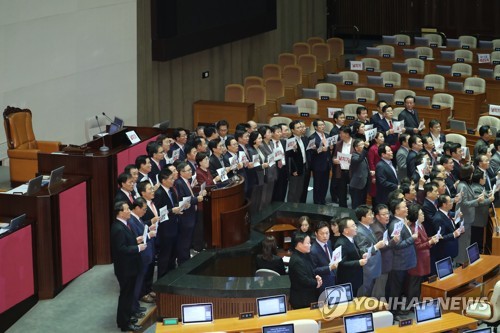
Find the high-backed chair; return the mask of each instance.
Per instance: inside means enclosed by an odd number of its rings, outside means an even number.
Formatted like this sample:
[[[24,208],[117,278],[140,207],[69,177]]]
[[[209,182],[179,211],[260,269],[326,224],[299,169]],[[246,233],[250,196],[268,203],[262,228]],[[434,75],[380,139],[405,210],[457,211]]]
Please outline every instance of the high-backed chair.
[[[403,34],[395,34],[394,37],[396,37],[396,42],[399,43],[405,43],[405,45],[410,45],[411,43],[411,39],[409,35]]]
[[[456,75],[453,73],[460,73],[460,76],[471,76],[472,74],[472,67],[470,64],[460,63],[454,63],[451,67],[451,71],[452,75]]]
[[[362,87],[362,88],[355,88],[356,100],[363,98],[367,100],[368,101],[375,101],[376,95],[375,90],[374,90],[370,88],[366,88]]]
[[[269,110],[269,114],[274,114],[279,113],[280,109],[281,109],[281,105],[286,103],[285,92],[285,86],[282,79],[277,77],[273,77],[265,80],[266,95],[267,103]]]
[[[477,132],[478,130],[479,132],[479,128],[484,125],[489,125],[490,127],[494,127],[498,129],[500,128],[500,119],[496,117],[492,116],[481,116],[478,120]]]
[[[328,39],[327,38],[326,44],[327,43],[330,49],[331,58],[336,60],[337,65],[339,70],[340,70],[345,68],[344,51],[344,41],[340,38],[333,37]]]
[[[296,65],[297,63],[297,57],[292,53],[281,53],[278,57],[278,63],[283,70],[285,66],[292,65]]]
[[[383,71],[380,75],[383,79],[384,86],[386,84],[392,84],[395,86],[400,86],[401,84],[401,74],[396,72],[388,71],[384,72]]]
[[[296,100],[295,105],[297,105],[299,110],[299,113],[305,112],[306,113],[313,114],[317,114],[317,101],[316,101],[312,99],[302,98],[304,99],[300,99]]]
[[[315,87],[319,92],[319,96],[327,96],[331,99],[336,99],[337,97],[337,88],[335,84],[329,83],[318,83]]]
[[[341,75],[342,75],[344,83],[346,81],[350,81],[354,83],[352,84],[356,84],[359,83],[359,74],[353,71],[344,71],[337,73]]]
[[[316,56],[318,78],[323,79],[328,73],[338,72],[336,60],[331,58],[330,49],[326,43],[317,43],[312,46],[311,53]]]
[[[229,102],[244,102],[245,98],[245,90],[242,84],[229,84],[225,86],[225,94],[224,101]]]
[[[458,49],[454,51],[454,57],[457,62],[458,62],[458,59],[464,59],[464,62],[470,63],[473,62],[473,52],[469,50],[462,49]]]
[[[397,119],[399,115],[404,109],[404,107],[395,107],[397,108],[393,108],[393,118]]]
[[[416,94],[414,91],[406,89],[398,89],[400,90],[396,90],[394,94],[394,103],[397,104],[397,102],[404,102],[405,97],[410,96],[416,96]]]
[[[267,123],[269,120],[269,110],[267,106],[266,93],[265,87],[260,85],[254,85],[247,88],[245,98],[245,102],[250,103],[254,103],[255,107],[255,115],[254,117],[257,122],[262,123]]]
[[[287,125],[289,125],[292,120],[292,119],[287,117],[281,116],[273,116],[275,117],[271,117],[269,123],[270,126],[277,125],[283,123]]]
[[[491,62],[492,63],[500,61],[500,51],[493,51],[490,56],[490,60]]]
[[[449,107],[452,111],[454,108],[454,96],[450,94],[444,93],[438,93],[434,94],[432,99],[431,104],[439,105],[443,108]]]
[[[428,39],[430,44],[437,44],[438,46],[442,46],[443,44],[443,39],[441,35],[440,34],[430,33],[428,34],[423,34],[422,38],[423,37],[424,37]]]
[[[344,106],[343,110],[346,117],[350,117],[354,119],[356,119],[357,115],[356,114],[356,109],[361,106],[363,106],[363,105],[355,103],[349,103]]]
[[[495,39],[493,40],[492,41],[492,49],[494,50],[498,48],[500,48],[500,39]]]
[[[473,48],[477,48],[477,38],[473,36],[463,35],[458,37],[458,38],[460,41],[462,46],[467,46],[472,49]]]
[[[489,290],[487,296],[489,299],[489,301],[481,301],[472,303],[468,305],[466,309],[463,310],[463,315],[485,322],[488,326],[492,326],[496,330],[500,323],[500,281],[497,281],[493,289]]]
[[[365,70],[367,68],[373,68],[374,71],[379,72],[380,70],[380,60],[375,58],[363,58],[361,61],[363,62]]]
[[[283,82],[285,86],[285,97],[287,103],[292,103],[296,99],[300,97],[302,93],[302,67],[295,65],[289,65],[285,66],[282,72],[282,76]]]
[[[263,86],[264,85],[264,81],[261,77],[255,76],[246,76],[244,80],[244,86],[245,90],[250,86],[255,85],[259,85]]]
[[[418,73],[424,73],[425,68],[425,64],[423,60],[422,59],[412,58],[408,58],[410,59],[405,59],[405,62],[408,66],[408,71],[412,71],[414,70]]]
[[[475,93],[483,93],[485,92],[486,84],[485,80],[483,78],[475,77],[470,77],[465,79],[464,84],[464,91],[469,90],[475,91],[473,92]]]
[[[310,54],[311,52],[311,48],[309,44],[307,43],[301,42],[297,42],[293,44],[293,53],[297,58],[305,54]]]
[[[436,74],[428,74],[424,76],[424,87],[428,87],[431,86],[435,88],[433,89],[444,89],[445,87],[445,79],[442,75]]]
[[[263,79],[265,80],[271,78],[281,78],[281,73],[282,67],[277,64],[267,64],[263,66]]]
[[[40,141],[36,140],[32,125],[32,112],[28,109],[22,109],[8,106],[3,112],[5,133],[7,142],[7,154],[9,159],[10,181],[12,185],[18,185],[27,181],[34,177],[38,171],[38,152],[50,153],[59,151],[61,143],[56,141]]]
[[[315,320],[311,319],[299,319],[295,320],[289,321],[282,323],[285,324],[293,324],[294,328],[294,333],[318,333],[319,331],[319,325]]]
[[[394,46],[390,45],[377,45],[379,46],[376,46],[382,50],[382,55],[387,54],[392,58],[395,56],[395,51]]]
[[[322,37],[312,36],[314,37],[310,37],[307,39],[307,43],[311,46],[311,48],[316,44],[321,43],[325,43],[325,41]]]
[[[104,115],[96,115],[98,116],[93,116],[86,119],[85,122],[85,133],[86,141],[88,142],[93,140],[94,135],[99,134],[102,129],[105,129],[105,126],[110,123]]]
[[[493,73],[493,77],[495,78],[500,76],[500,65],[496,65],[494,68]]]
[[[450,134],[446,134],[445,137],[446,141],[449,142],[447,141],[458,143],[463,147],[467,146],[466,145],[466,137],[462,135],[454,133],[448,133]]]
[[[417,54],[420,58],[420,56],[424,56],[428,58],[433,58],[433,49],[429,47],[422,46],[420,47],[416,47],[415,49],[417,52]]]
[[[303,78],[302,82],[305,87],[309,88],[313,88],[316,84],[318,80],[317,70],[316,57],[311,54],[303,54],[298,57],[298,64],[302,69],[302,74]]]

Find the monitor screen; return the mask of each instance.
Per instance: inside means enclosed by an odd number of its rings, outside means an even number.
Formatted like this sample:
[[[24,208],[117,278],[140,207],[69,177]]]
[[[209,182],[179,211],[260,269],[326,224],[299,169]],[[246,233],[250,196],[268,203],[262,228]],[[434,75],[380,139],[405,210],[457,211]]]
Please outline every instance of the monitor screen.
[[[430,106],[431,104],[431,100],[429,96],[415,96],[415,105],[420,106]]]
[[[450,129],[456,130],[465,131],[467,130],[465,121],[457,120],[450,119]]]
[[[347,283],[345,284],[337,285],[330,287],[325,288],[325,294],[328,306],[332,306],[340,303],[349,302],[353,300],[352,287],[351,283]]]
[[[484,328],[480,328],[472,330],[468,330],[461,333],[492,333],[493,331],[493,327],[486,327]]]
[[[446,46],[449,48],[459,48],[461,47],[461,43],[459,39],[452,39],[448,38],[447,41]]]
[[[294,326],[291,322],[290,324],[283,324],[267,326],[263,326],[262,329],[262,333],[294,333]]]
[[[408,70],[408,65],[405,63],[392,63],[392,67],[393,71],[398,72],[407,72]]]
[[[434,299],[429,301],[428,301],[417,304],[414,308],[415,314],[416,322],[419,323],[441,318],[441,311],[439,301],[439,299]]]
[[[28,182],[28,186],[27,190],[26,195],[33,195],[37,193],[41,190],[42,185],[43,175],[40,175],[40,176],[33,178]]]
[[[381,56],[382,50],[380,48],[372,47],[366,47],[366,55],[369,56]]]
[[[373,332],[374,330],[373,315],[370,311],[370,313],[366,313],[349,316],[346,316],[343,318],[344,324],[345,333],[358,333]]]
[[[287,312],[286,305],[286,295],[276,295],[278,296],[265,297],[261,298],[257,298],[256,302],[257,304],[257,311],[259,317],[264,316],[280,314],[283,314]]]
[[[414,41],[415,46],[429,46],[430,43],[428,38],[422,37],[416,37],[415,36]]]
[[[339,91],[340,95],[340,98],[343,100],[354,100],[356,99],[356,95],[354,91],[347,91],[341,90]]]
[[[368,85],[372,85],[383,86],[383,78],[379,76],[367,76],[367,81]]]
[[[382,38],[382,43],[386,45],[391,44],[396,44],[397,42],[397,37],[395,36],[383,35]]]
[[[25,214],[23,214],[19,216],[12,219],[11,218],[10,224],[9,226],[11,231],[13,231],[19,229],[22,224],[25,220],[27,215]]]
[[[451,257],[447,257],[447,258],[440,260],[435,263],[438,276],[440,280],[453,274],[453,270]]]
[[[467,252],[469,263],[472,264],[476,262],[476,261],[480,259],[480,255],[479,248],[477,242],[467,247]]]
[[[403,56],[406,58],[418,58],[418,51],[414,49],[403,49]]]
[[[123,128],[124,121],[121,118],[115,117],[113,123],[110,124],[109,130],[109,134],[113,134],[117,132],[121,129]]]
[[[51,171],[50,179],[49,182],[48,187],[51,188],[55,186],[56,186],[63,181],[63,175],[65,166],[61,166],[61,167],[55,169]]]
[[[184,324],[213,322],[213,307],[212,303],[199,303],[197,304],[185,304],[181,305],[181,309],[182,323]]]

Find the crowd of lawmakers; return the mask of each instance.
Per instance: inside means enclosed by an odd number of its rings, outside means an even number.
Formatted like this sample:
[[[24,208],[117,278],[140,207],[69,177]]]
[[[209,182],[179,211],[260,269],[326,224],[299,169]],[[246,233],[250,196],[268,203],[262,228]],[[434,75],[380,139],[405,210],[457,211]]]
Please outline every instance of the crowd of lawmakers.
[[[355,294],[371,296],[419,296],[421,278],[432,273],[435,261],[450,255],[459,264],[465,260],[465,248],[472,242],[482,243],[489,208],[495,200],[497,175],[500,162],[500,140],[492,138],[489,126],[479,128],[480,137],[473,152],[468,153],[458,144],[445,141],[439,121],[430,120],[428,134],[422,135],[425,126],[419,119],[412,96],[405,98],[405,109],[394,120],[392,107],[383,101],[377,102],[378,110],[370,119],[367,108],[358,107],[356,120],[347,126],[344,112],[338,110],[333,117],[334,125],[330,133],[326,133],[324,120],[313,120],[314,132],[307,139],[305,123],[300,120],[285,124],[259,126],[253,121],[237,124],[235,132],[228,134],[229,122],[220,119],[213,127],[199,127],[190,133],[182,128],[177,128],[170,137],[163,134],[147,144],[146,153],[141,155],[118,176],[114,212],[116,218],[111,231],[112,258],[120,287],[117,323],[122,330],[138,330],[137,318],[145,315],[139,301],[154,302],[155,294],[151,289],[156,262],[158,279],[189,259],[192,253],[203,250],[206,245],[203,236],[203,200],[208,188],[224,185],[236,178],[244,177],[245,195],[251,200],[251,211],[257,211],[273,201],[305,202],[311,175],[313,179],[313,202],[324,205],[329,190],[332,202],[347,208],[349,194],[358,221],[345,218],[334,222],[335,240],[331,241],[329,224],[325,222],[312,226],[316,232],[298,231],[295,236],[295,248],[289,266],[291,285],[290,303],[295,308],[306,306],[327,286],[347,282],[352,283]],[[330,265],[331,253],[342,244],[342,261]],[[392,125],[397,120],[404,121],[403,129]],[[365,204],[369,193],[371,197],[373,210]],[[272,254],[260,262],[265,263],[276,259]]]

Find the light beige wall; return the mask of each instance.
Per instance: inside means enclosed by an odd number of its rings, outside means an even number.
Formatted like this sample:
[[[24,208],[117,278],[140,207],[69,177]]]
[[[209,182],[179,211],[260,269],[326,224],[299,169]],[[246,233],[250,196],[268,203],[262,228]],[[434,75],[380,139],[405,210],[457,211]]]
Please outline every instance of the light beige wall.
[[[173,127],[182,126],[192,129],[192,103],[198,100],[223,100],[225,85],[231,83],[242,83],[244,78],[249,75],[261,75],[262,66],[267,63],[276,63],[278,53],[290,51],[293,43],[299,41],[304,41],[311,36],[319,36],[326,37],[326,0],[277,0],[277,29],[269,32],[210,49],[166,62],[151,62],[149,1],[138,1],[138,117],[137,121],[139,125],[149,125],[169,119]],[[206,70],[210,71],[210,78],[201,80],[201,73]]]

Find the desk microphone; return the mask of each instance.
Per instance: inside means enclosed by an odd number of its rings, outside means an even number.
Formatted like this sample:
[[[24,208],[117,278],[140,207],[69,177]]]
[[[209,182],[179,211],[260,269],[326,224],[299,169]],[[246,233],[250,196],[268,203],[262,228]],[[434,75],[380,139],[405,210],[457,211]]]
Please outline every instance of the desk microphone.
[[[110,122],[112,124],[118,127],[120,127],[118,124],[113,121],[110,117],[105,114],[105,112],[102,112],[102,115],[106,117]]]
[[[109,147],[106,146],[105,141],[105,139],[103,135],[102,137],[103,143],[101,147],[98,149],[102,152],[106,152],[109,151]],[[99,121],[97,114],[96,117],[95,115],[96,120],[100,133],[102,133],[102,132]]]

